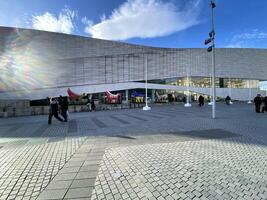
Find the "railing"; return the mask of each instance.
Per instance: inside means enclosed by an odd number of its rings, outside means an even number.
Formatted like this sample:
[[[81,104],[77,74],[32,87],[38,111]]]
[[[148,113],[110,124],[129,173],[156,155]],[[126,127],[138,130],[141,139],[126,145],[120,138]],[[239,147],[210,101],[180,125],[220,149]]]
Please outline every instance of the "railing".
[[[0,118],[11,117],[27,116],[42,115],[48,115],[49,113],[49,106],[31,106],[33,107],[23,108],[18,108],[12,107],[6,108],[4,112],[0,112]],[[122,103],[120,104],[96,104],[95,111],[108,110],[126,109],[133,108],[140,108],[144,106],[144,103]],[[89,106],[85,105],[70,105],[69,107],[69,111],[70,113],[81,112],[88,112],[90,111]]]

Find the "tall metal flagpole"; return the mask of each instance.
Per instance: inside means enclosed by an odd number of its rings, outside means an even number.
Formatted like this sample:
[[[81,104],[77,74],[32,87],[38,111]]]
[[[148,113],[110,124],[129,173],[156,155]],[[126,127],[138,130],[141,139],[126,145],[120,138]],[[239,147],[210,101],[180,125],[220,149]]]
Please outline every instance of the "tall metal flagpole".
[[[229,78],[229,94],[230,98],[231,98],[229,103],[232,104],[233,104],[232,99],[231,101],[232,97],[232,83],[230,77]]]
[[[190,103],[190,98],[189,83],[190,83],[189,78],[189,71],[188,73],[189,70],[187,66],[187,103],[183,106],[186,107],[191,107],[192,105]]]
[[[146,86],[145,98],[145,102],[146,104],[144,108],[143,106],[143,110],[148,111],[146,110],[151,110],[151,107],[148,106],[147,101],[147,86],[148,88],[147,81],[147,77],[148,79],[147,74],[147,70],[148,72],[147,67],[148,63],[147,62],[147,56],[148,55],[144,54],[145,60],[145,86],[146,84],[145,88]]]
[[[251,98],[251,89],[250,80],[248,80],[248,84],[249,92],[249,99],[248,104],[251,104],[252,103]]]
[[[212,42],[211,40],[212,48],[212,79],[212,103],[213,101],[212,108],[212,118],[215,119],[216,117],[216,97],[215,80],[215,40],[214,42],[215,38],[214,21],[214,11],[215,3],[211,0],[211,17],[212,33]]]
[[[213,97],[212,92],[212,73],[210,73],[210,94],[211,98],[209,103],[207,104],[211,106],[213,104],[212,101],[212,95]]]

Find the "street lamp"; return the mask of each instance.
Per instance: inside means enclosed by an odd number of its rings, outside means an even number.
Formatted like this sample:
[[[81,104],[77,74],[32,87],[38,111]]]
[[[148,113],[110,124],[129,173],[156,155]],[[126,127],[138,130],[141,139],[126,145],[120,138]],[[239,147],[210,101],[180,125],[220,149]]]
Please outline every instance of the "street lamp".
[[[209,34],[209,38],[205,40],[204,44],[206,45],[210,43],[211,43],[211,47],[210,45],[207,49],[208,52],[212,52],[212,118],[215,119],[215,112],[216,96],[215,79],[215,37],[214,20],[214,9],[216,6],[213,0],[210,1],[211,13],[211,27],[212,29],[210,33]]]
[[[147,67],[148,63],[147,60],[147,56],[145,52],[144,56],[145,60],[145,79],[146,87],[145,98],[145,102],[146,104],[143,108],[144,112],[145,111],[151,110],[151,107],[148,106],[147,101],[147,86],[148,88],[147,83],[147,70],[148,72]]]

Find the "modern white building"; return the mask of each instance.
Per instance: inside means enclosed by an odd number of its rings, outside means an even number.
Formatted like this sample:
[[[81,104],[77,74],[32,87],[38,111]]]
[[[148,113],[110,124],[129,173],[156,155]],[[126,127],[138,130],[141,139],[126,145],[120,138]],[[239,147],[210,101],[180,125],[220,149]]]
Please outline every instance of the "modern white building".
[[[98,93],[110,91],[136,89],[145,87],[145,59],[147,59],[148,77],[148,88],[154,91],[158,89],[172,91],[184,92],[188,83],[191,93],[209,95],[211,91],[210,85],[211,67],[211,53],[207,52],[206,48],[160,48],[143,46],[71,35],[42,31],[4,27],[0,27],[0,99],[41,99],[51,96],[67,95],[67,89],[71,88],[75,93]],[[217,96],[223,98],[228,95],[237,100],[249,100],[257,94],[265,92],[259,90],[259,81],[267,81],[267,49],[227,48],[217,48],[216,53],[216,78]],[[186,80],[189,75],[189,82]]]

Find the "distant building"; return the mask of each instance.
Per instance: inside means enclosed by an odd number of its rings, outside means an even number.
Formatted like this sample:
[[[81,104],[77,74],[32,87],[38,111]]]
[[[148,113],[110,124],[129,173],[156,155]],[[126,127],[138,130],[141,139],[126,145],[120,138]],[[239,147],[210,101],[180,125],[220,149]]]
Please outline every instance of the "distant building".
[[[160,48],[143,46],[71,35],[34,30],[0,27],[0,99],[43,99],[49,96],[67,95],[67,89],[70,88],[77,93],[101,93],[107,90],[111,91],[144,88],[145,70],[145,62],[147,58],[148,78],[148,87],[154,91],[158,89],[163,90],[185,92],[187,83],[187,74],[190,78],[190,91],[194,94],[210,95],[211,55],[205,48]],[[267,81],[267,49],[227,48],[217,48],[216,53],[216,77],[217,96],[223,98],[231,93],[231,98],[238,100],[247,100],[259,92],[259,81]]]

